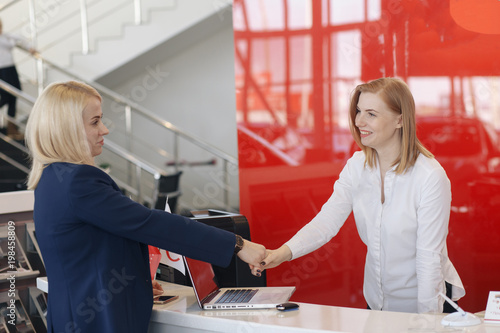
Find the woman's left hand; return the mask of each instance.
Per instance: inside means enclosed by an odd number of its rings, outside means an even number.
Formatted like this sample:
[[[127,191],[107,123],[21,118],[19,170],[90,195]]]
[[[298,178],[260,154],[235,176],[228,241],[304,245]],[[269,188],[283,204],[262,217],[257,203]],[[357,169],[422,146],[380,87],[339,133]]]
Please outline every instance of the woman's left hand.
[[[164,291],[163,290],[162,286],[160,284],[157,280],[153,280],[152,282],[153,290],[153,297],[156,297],[162,295]]]

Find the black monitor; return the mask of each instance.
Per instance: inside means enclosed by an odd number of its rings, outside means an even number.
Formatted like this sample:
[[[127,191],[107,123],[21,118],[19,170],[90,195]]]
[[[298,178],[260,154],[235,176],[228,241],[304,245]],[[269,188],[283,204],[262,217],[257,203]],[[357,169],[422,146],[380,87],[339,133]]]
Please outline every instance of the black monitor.
[[[266,275],[264,270],[261,277],[257,277],[251,274],[249,266],[235,255],[231,261],[228,267],[224,268],[213,265],[213,267],[218,283],[220,287],[255,287],[266,286]],[[244,215],[217,210],[205,210],[201,211],[192,211],[190,218],[209,225],[238,234],[247,240],[251,240],[250,235],[250,231],[248,221]],[[190,285],[191,281],[179,272],[167,266],[160,264],[160,271],[158,279],[181,284]]]

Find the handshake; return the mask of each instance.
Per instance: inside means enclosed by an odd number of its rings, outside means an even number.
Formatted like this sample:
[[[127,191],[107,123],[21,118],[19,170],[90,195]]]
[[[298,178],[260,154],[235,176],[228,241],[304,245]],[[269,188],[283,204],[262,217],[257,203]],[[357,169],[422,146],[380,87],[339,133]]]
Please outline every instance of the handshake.
[[[272,268],[276,267],[285,261],[288,261],[292,259],[292,253],[287,245],[283,245],[279,248],[275,250],[267,250],[264,246],[247,240],[243,240],[244,242],[242,248],[237,254],[239,258],[249,264],[252,274],[256,276],[261,276],[261,273],[266,269]]]

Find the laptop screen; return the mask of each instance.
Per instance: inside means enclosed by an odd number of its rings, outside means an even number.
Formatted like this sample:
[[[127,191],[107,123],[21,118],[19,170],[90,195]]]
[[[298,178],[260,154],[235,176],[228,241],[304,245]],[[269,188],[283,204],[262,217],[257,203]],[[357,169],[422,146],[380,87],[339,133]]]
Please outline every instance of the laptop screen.
[[[201,302],[204,299],[214,291],[219,289],[215,281],[215,275],[211,264],[206,262],[200,261],[186,257],[184,257],[192,283],[198,298]]]

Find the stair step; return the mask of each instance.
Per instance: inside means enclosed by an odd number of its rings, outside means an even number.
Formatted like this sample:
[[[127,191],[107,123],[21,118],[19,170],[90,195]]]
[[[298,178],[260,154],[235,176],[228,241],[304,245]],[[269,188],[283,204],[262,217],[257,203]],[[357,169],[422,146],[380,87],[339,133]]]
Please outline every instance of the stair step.
[[[29,167],[29,155],[23,151],[8,143],[3,140],[0,139],[0,152],[1,152],[6,155],[10,158],[17,162],[26,167]],[[23,145],[25,144],[21,142],[19,142]]]
[[[6,180],[0,179],[0,192],[10,192],[15,191],[26,190],[25,179],[18,179]]]
[[[27,175],[24,171],[20,170],[3,159],[0,159],[0,192],[6,192],[22,190],[26,190],[26,183]],[[28,168],[29,168],[28,154],[5,141],[0,138],[0,152],[20,164]]]
[[[0,163],[0,171],[1,175],[0,177],[0,181],[9,180],[14,180],[25,179],[27,175],[27,174],[10,165],[1,165]]]

